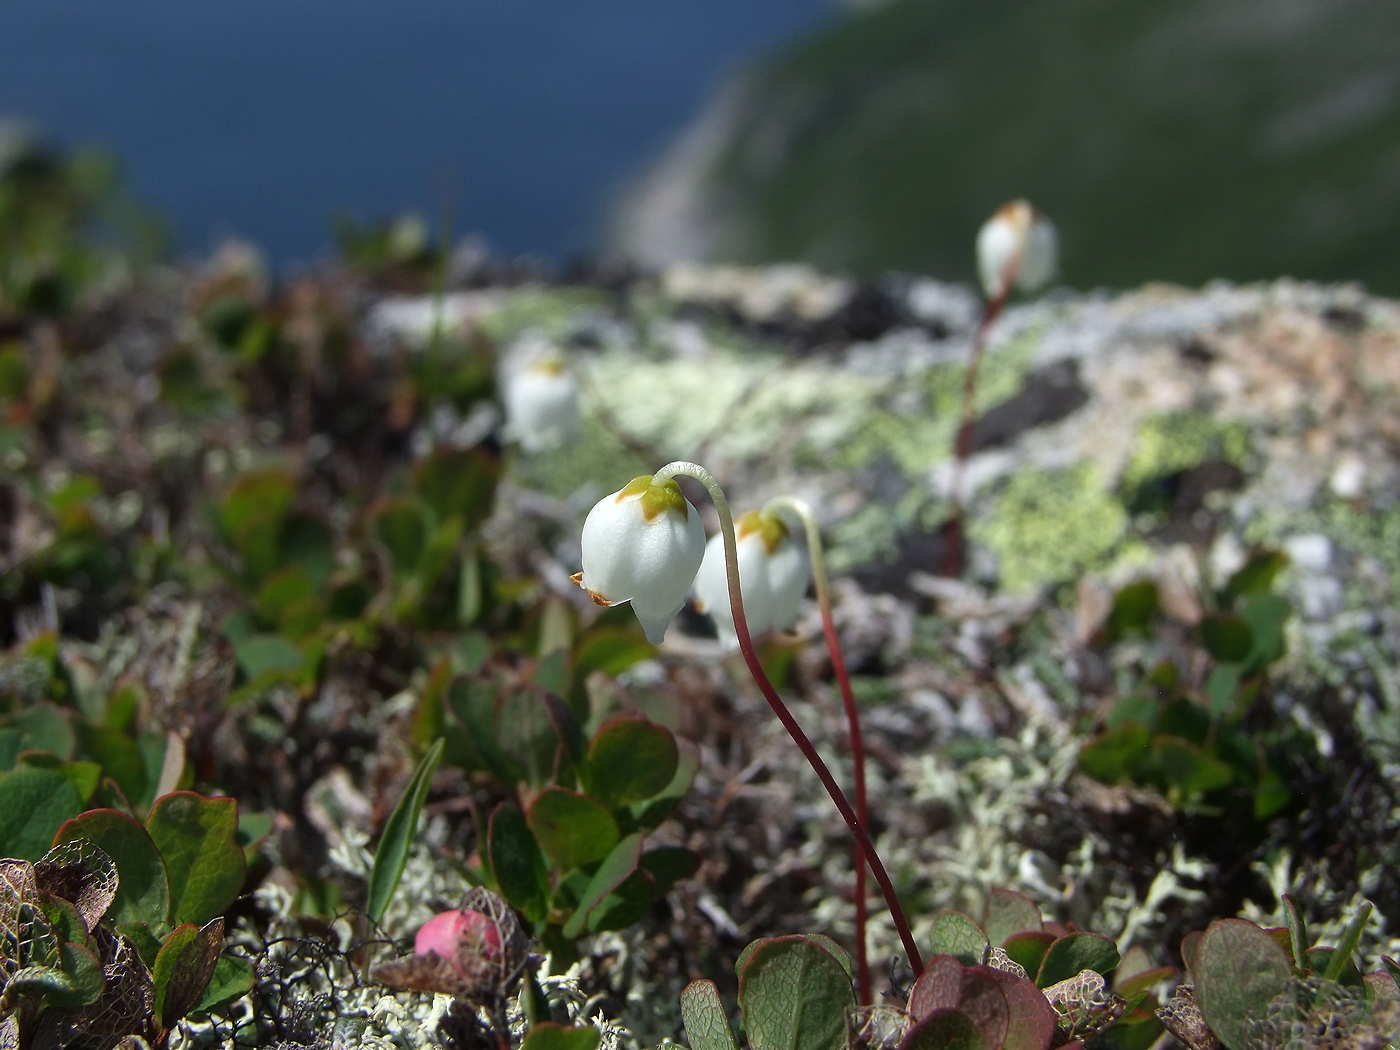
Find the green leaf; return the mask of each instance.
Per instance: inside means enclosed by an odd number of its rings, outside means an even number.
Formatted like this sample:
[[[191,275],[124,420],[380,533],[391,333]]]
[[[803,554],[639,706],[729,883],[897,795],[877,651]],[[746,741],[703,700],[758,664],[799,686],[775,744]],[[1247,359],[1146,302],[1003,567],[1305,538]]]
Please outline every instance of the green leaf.
[[[1212,756],[1199,747],[1179,737],[1161,735],[1153,740],[1152,748],[1170,784],[1174,786],[1188,799],[1229,785],[1235,776],[1227,764]]]
[[[408,859],[426,798],[444,748],[444,742],[439,738],[420,760],[399,801],[386,823],[377,848],[370,876],[365,915],[376,925],[381,921],[397,888]]]
[[[222,914],[239,894],[246,877],[246,862],[243,850],[237,843],[238,805],[232,798],[210,798],[188,791],[176,791],[156,800],[145,826],[165,862],[171,898],[170,922],[202,925]]]
[[[7,728],[20,731],[21,736],[17,752],[30,751],[47,751],[65,761],[72,758],[75,746],[75,733],[69,713],[49,701],[42,701],[12,715],[5,722]]]
[[[993,887],[988,894],[982,927],[991,945],[999,947],[1013,934],[1025,932],[1039,932],[1042,928],[1042,916],[1039,908],[1031,899],[1023,894],[1000,887]]]
[[[1266,932],[1253,923],[1239,919],[1222,919],[1212,923],[1201,938],[1191,969],[1201,1013],[1211,1030],[1228,1050],[1247,1050],[1251,1045],[1251,1020],[1265,1015],[1270,1001],[1284,990],[1292,972],[1286,953]]]
[[[1119,952],[1112,941],[1097,934],[1086,932],[1076,932],[1057,939],[1047,950],[1036,978],[1036,985],[1042,989],[1075,976],[1086,968],[1106,976],[1119,964]]]
[[[189,1012],[201,1014],[250,992],[255,984],[255,972],[251,963],[247,960],[238,956],[222,955],[217,959],[213,974],[200,999]]]
[[[1301,968],[1305,963],[1309,946],[1306,921],[1292,894],[1283,894],[1282,901],[1286,922],[1290,937],[1290,947],[1294,966]]]
[[[690,1047],[694,1050],[739,1050],[735,1037],[715,984],[708,980],[696,980],[687,985],[681,994],[680,1001],[683,1022]]]
[[[252,634],[234,644],[236,662],[249,680],[257,680],[266,675],[284,674],[291,675],[301,671],[305,664],[305,656],[298,647],[282,635],[273,633]]]
[[[1239,614],[1249,628],[1253,639],[1253,646],[1248,658],[1249,666],[1253,669],[1262,668],[1280,659],[1285,652],[1284,626],[1291,613],[1291,606],[1287,599],[1279,595],[1270,593],[1258,593],[1248,597]]]
[[[1212,718],[1221,718],[1234,713],[1234,703],[1242,674],[1242,665],[1232,663],[1216,665],[1209,673],[1203,687],[1203,691],[1209,703],[1209,710]]]
[[[61,1007],[75,1007],[87,1005],[94,1002],[100,997],[104,982],[102,965],[93,951],[84,945],[67,941],[59,946],[59,960],[63,973],[69,978],[71,988],[48,993],[47,999],[50,1005]]]
[[[992,1050],[975,1021],[957,1009],[942,1009],[936,1011],[911,1028],[899,1045],[899,1050]]]
[[[576,650],[574,668],[580,681],[596,670],[614,678],[633,665],[654,655],[657,650],[639,630],[622,627],[602,627],[590,630],[581,638]]]
[[[775,937],[762,942],[749,958],[740,977],[739,999],[744,1025],[752,1050],[844,1050],[846,1043],[846,1015],[857,1003],[847,970],[829,952],[803,936]]]
[[[1111,640],[1121,638],[1126,635],[1146,633],[1160,605],[1159,589],[1153,580],[1142,580],[1126,585],[1115,594],[1111,610],[1104,625]]]
[[[540,920],[546,912],[546,871],[544,857],[520,810],[512,804],[502,802],[492,814],[488,834],[488,847],[491,866],[499,890],[511,904],[518,908],[532,921]]]
[[[1176,970],[1171,966],[1154,966],[1146,950],[1139,945],[1131,945],[1124,954],[1114,974],[1113,991],[1126,1000],[1141,992],[1148,991],[1155,985],[1175,974]]]
[[[675,773],[670,783],[656,796],[631,806],[629,811],[639,826],[649,829],[657,827],[672,814],[693,785],[699,770],[701,761],[699,748],[690,741],[677,738],[676,742],[677,748],[677,761]]]
[[[618,827],[609,810],[595,799],[558,787],[549,787],[540,793],[529,808],[528,823],[540,846],[561,873],[604,859],[620,839]]]
[[[152,968],[152,979],[155,995],[153,1012],[165,1029],[170,1030],[199,1001],[213,975],[223,940],[223,921],[220,917],[202,928],[189,923],[178,926],[164,942]]]
[[[679,761],[677,744],[671,732],[643,717],[621,716],[604,724],[591,740],[586,767],[586,780],[590,793],[610,807],[645,801],[662,792],[672,781]]]
[[[1241,663],[1249,656],[1254,646],[1254,639],[1249,627],[1240,616],[1230,613],[1217,613],[1203,618],[1198,625],[1197,630],[1203,646],[1218,661],[1226,663]]]
[[[87,838],[110,857],[118,872],[118,885],[106,915],[115,924],[139,923],[154,927],[166,922],[170,909],[170,891],[165,863],[151,836],[139,822],[116,810],[100,809],[87,812],[63,825],[54,837],[54,846]]]
[[[1002,945],[1008,956],[1030,974],[1037,974],[1050,945],[1056,940],[1054,934],[1043,931],[1016,934],[1008,938]]]
[[[643,836],[639,833],[635,833],[620,840],[592,876],[576,910],[564,926],[564,935],[572,940],[582,934],[589,919],[589,913],[620,887],[637,870],[642,856]]]
[[[76,727],[80,753],[100,764],[104,775],[114,780],[128,800],[140,800],[146,795],[147,785],[144,763],[136,743],[125,733],[117,729],[81,723]]]
[[[467,449],[437,449],[421,462],[417,470],[417,489],[441,522],[460,515],[465,531],[473,531],[489,517],[493,505],[495,489],[504,465],[500,457],[480,446]]]
[[[640,921],[659,896],[654,877],[640,866],[614,890],[588,911],[587,928],[590,933],[624,929]]]
[[[82,801],[72,781],[59,770],[34,768],[22,765],[11,772],[0,776],[0,856],[35,861],[47,851],[57,830],[82,811]]]
[[[841,963],[848,976],[854,981],[856,976],[855,964],[849,953],[838,943],[830,937],[824,934],[809,934],[800,935],[824,949]],[[699,857],[692,853],[695,863],[695,867],[698,868]],[[645,864],[648,854],[643,856],[643,864]]]
[[[1364,902],[1359,908],[1345,929],[1323,975],[1325,980],[1338,981],[1344,969],[1352,959],[1373,909],[1372,903]]]
[[[530,1029],[521,1045],[521,1050],[596,1050],[601,1038],[600,1030],[589,1026],[566,1027],[553,1022],[541,1022]]]
[[[1243,566],[1232,575],[1222,592],[1222,605],[1230,606],[1240,596],[1267,591],[1272,585],[1279,572],[1287,565],[1288,559],[1284,552],[1273,550],[1261,550],[1252,554]]]
[[[401,498],[384,503],[375,513],[374,524],[376,536],[389,553],[394,571],[399,576],[407,575],[415,569],[427,544],[428,528],[421,506],[416,500]]]
[[[1147,726],[1133,721],[1127,721],[1089,741],[1081,751],[1079,757],[1080,768],[1091,777],[1105,784],[1115,784],[1132,778],[1150,753],[1151,733]]]
[[[933,921],[930,939],[930,952],[935,955],[951,955],[964,965],[978,965],[984,962],[989,945],[988,937],[977,924],[966,914],[952,910],[946,910],[936,915]]]

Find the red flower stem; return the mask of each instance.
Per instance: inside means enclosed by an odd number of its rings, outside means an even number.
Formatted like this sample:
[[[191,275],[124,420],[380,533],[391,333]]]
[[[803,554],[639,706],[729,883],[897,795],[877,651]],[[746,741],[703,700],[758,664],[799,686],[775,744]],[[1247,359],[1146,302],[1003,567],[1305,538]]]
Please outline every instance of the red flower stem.
[[[1010,261],[1004,271],[999,292],[986,303],[975,335],[962,389],[960,419],[955,441],[954,458],[949,488],[950,509],[943,536],[942,576],[958,578],[962,573],[964,544],[963,529],[964,510],[961,496],[962,480],[967,461],[971,454],[976,421],[975,398],[989,330],[1007,302],[1020,260],[1019,252]]]
[[[794,497],[784,496],[771,501],[766,509],[774,511],[788,509],[798,516],[804,528],[825,638],[835,676],[842,695],[853,757],[855,804],[858,820],[868,834],[870,829],[865,756],[859,714],[833,620],[830,588],[821,535],[811,508],[806,502]],[[867,871],[864,851],[857,845],[853,858],[856,958],[859,994],[861,1005],[871,1005],[872,997],[867,941]]]
[[[736,635],[747,666],[771,708],[816,773],[864,854],[881,889],[915,974],[923,973],[923,962],[893,885],[863,826],[825,763],[764,672],[753,645],[743,607],[737,561],[737,546],[732,516],[726,497],[712,474],[700,465],[683,460],[668,464],[655,474],[655,481],[659,483],[682,474],[695,478],[706,487],[719,515],[725,552],[729,594]]]

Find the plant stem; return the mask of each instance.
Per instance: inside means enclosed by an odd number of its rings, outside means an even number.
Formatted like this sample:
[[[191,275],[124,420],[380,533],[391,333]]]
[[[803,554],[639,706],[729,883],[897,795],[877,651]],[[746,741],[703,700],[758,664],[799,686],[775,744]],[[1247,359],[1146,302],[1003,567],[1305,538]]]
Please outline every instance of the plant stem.
[[[818,776],[864,854],[881,889],[911,965],[917,975],[923,971],[922,959],[891,881],[863,826],[829,769],[764,672],[752,642],[743,607],[737,559],[737,545],[730,506],[716,479],[703,466],[685,461],[676,461],[665,466],[655,474],[655,482],[660,483],[680,475],[692,476],[706,487],[719,515],[725,552],[729,594],[736,636],[748,668],[771,708]]]
[[[805,501],[788,495],[770,501],[766,509],[774,511],[789,510],[799,518],[804,528],[824,634],[835,676],[842,694],[853,758],[856,815],[868,834],[870,829],[864,746],[859,714],[834,623],[829,581],[820,531],[811,508]],[[872,999],[866,928],[866,866],[864,852],[858,845],[853,858],[854,878],[855,930],[858,982],[861,1005],[871,1005]]]
[[[955,440],[954,458],[949,489],[950,509],[943,533],[942,576],[956,578],[962,573],[964,543],[963,528],[964,510],[961,497],[962,481],[967,461],[970,457],[975,429],[975,400],[981,366],[990,329],[1007,302],[1021,259],[1019,252],[1012,257],[1004,271],[998,292],[987,301],[976,331],[962,389],[959,425]]]

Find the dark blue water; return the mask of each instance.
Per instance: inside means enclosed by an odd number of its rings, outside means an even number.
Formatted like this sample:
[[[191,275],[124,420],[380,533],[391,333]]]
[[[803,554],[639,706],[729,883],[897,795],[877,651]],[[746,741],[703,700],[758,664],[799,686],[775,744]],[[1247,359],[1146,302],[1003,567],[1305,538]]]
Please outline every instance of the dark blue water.
[[[134,189],[172,222],[181,248],[199,251],[229,233],[254,239],[280,261],[313,258],[328,249],[330,216],[340,212],[368,218],[414,208],[434,219],[450,200],[456,229],[483,231],[496,251],[564,257],[599,245],[612,195],[662,150],[727,71],[834,13],[832,0],[113,0],[0,0],[0,115],[22,115],[61,143],[100,143],[119,153]]]

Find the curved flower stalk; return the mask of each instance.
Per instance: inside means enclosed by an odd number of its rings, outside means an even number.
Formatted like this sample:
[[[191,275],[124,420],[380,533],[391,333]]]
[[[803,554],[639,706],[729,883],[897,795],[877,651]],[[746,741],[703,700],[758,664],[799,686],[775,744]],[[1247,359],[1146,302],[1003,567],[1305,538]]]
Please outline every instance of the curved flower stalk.
[[[952,475],[949,488],[950,511],[943,533],[943,576],[960,576],[963,564],[963,533],[962,476],[971,453],[975,426],[975,400],[980,368],[990,328],[1002,310],[1014,289],[1028,294],[1042,288],[1054,275],[1058,262],[1058,238],[1053,224],[1027,201],[1018,199],[1003,206],[979,230],[976,245],[978,269],[987,299],[974,339],[962,390],[959,429],[956,434]]]
[[[858,710],[834,623],[829,581],[820,531],[810,506],[805,501],[785,495],[769,502],[763,511],[775,514],[785,510],[797,516],[804,528],[824,634],[834,673],[842,695],[852,753],[856,812],[861,825],[869,831],[869,812],[863,739]],[[855,932],[857,951],[857,973],[861,1002],[867,1006],[872,1002],[866,931],[866,864],[862,849],[857,845],[853,862],[854,878]]]
[[[794,626],[812,574],[800,549],[793,543],[786,524],[770,509],[745,513],[735,522],[739,572],[747,621],[751,633],[756,635],[769,630],[787,630]],[[717,534],[708,541],[695,583],[696,609],[713,617],[722,645],[731,650],[739,648],[729,596],[722,534]]]
[[[506,416],[506,436],[517,442],[526,453],[534,453],[562,446],[577,435],[579,420],[579,390],[577,381],[558,352],[550,351],[516,367],[503,376],[503,398]]]
[[[622,489],[601,499],[588,514],[582,532],[582,571],[573,577],[597,605],[610,606],[629,601],[650,642],[659,644],[673,617],[679,612],[704,555],[705,536],[698,512],[684,497],[676,481],[643,475],[634,479]]]
[[[771,708],[811,766],[846,823],[881,889],[914,973],[923,972],[923,962],[902,907],[886,870],[874,848],[864,825],[840,788],[831,772],[764,672],[753,644],[746,617],[740,582],[737,543],[732,515],[726,497],[713,475],[701,465],[685,461],[677,461],[664,466],[653,479],[656,484],[669,482],[678,475],[692,476],[706,487],[720,517],[730,603],[737,640],[749,670]]]

